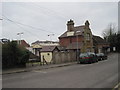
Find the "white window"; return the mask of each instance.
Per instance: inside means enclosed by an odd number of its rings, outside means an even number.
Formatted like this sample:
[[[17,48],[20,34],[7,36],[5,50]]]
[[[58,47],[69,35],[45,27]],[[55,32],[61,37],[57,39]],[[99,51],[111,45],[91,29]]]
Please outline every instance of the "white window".
[[[102,49],[100,47],[98,53],[102,53]]]
[[[90,34],[87,33],[86,36],[86,40],[90,40]]]
[[[91,51],[90,48],[87,48],[87,52],[90,52]]]

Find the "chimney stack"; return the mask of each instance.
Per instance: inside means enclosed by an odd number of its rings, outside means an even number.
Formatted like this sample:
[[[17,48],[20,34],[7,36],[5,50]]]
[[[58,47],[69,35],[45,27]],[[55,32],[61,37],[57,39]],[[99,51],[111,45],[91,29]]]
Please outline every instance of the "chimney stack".
[[[88,29],[90,24],[89,22],[90,21],[86,20],[85,25]]]
[[[74,29],[74,21],[70,19],[71,20],[67,22],[67,30],[69,31],[73,31]]]

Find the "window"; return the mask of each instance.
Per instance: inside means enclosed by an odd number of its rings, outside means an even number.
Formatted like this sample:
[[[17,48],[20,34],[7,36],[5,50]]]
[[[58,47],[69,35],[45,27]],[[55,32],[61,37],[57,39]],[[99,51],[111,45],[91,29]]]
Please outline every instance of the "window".
[[[86,35],[86,40],[90,40],[90,34],[88,32]]]
[[[90,52],[91,51],[90,48],[87,48],[87,52]]]
[[[47,55],[50,55],[48,52]]]

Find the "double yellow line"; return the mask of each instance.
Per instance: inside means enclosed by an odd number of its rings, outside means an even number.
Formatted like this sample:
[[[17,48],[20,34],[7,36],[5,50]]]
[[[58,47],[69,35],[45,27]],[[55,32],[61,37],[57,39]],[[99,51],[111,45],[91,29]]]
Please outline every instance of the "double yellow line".
[[[111,90],[120,90],[120,83],[119,83]]]

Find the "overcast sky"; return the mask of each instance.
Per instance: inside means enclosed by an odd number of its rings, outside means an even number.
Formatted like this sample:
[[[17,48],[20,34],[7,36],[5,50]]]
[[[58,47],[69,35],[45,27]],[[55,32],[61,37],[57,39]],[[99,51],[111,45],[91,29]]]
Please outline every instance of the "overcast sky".
[[[27,41],[29,43],[31,43],[38,40],[50,40],[50,37],[47,36],[50,34],[54,34],[54,36],[51,35],[51,40],[58,41],[58,37],[65,32],[67,28],[66,25],[66,24],[69,19],[73,19],[75,23],[75,26],[85,25],[84,24],[87,19],[90,23],[90,27],[92,31],[93,34],[96,35],[102,36],[102,33],[104,29],[106,29],[109,23],[115,23],[117,26],[118,18],[118,3],[116,2],[3,2],[2,5],[2,12],[0,12],[0,17],[2,16],[1,14],[3,14],[3,18],[2,23],[3,21],[2,28],[3,31],[0,37],[1,38],[7,38],[11,40],[20,39],[20,36],[19,36],[16,34],[22,32],[25,34],[21,35],[21,38]]]

